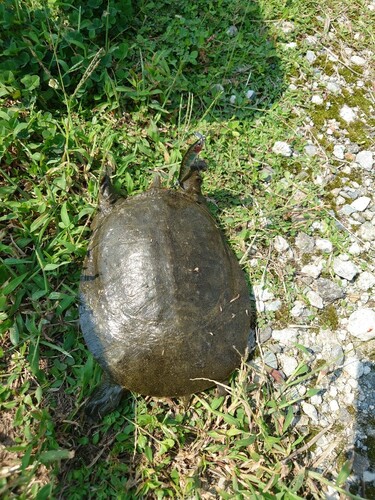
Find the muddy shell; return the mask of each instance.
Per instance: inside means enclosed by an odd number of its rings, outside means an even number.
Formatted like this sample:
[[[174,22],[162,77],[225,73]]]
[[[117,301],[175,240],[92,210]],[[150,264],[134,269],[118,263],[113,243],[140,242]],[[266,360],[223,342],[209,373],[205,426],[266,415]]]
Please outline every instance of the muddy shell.
[[[80,321],[85,340],[89,348],[111,380],[122,387],[144,395],[173,397],[191,394],[209,388],[216,381],[224,381],[239,364],[247,345],[250,327],[250,305],[248,288],[242,269],[202,199],[188,192],[154,188],[142,194],[118,200],[96,216],[93,233],[84,265],[80,289],[81,294]]]

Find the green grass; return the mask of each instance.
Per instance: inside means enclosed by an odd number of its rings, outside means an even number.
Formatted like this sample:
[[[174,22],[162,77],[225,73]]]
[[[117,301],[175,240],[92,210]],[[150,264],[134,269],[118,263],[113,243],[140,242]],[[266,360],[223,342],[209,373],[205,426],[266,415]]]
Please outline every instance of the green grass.
[[[101,425],[89,426],[82,416],[83,404],[100,378],[100,370],[89,355],[78,326],[77,295],[80,271],[90,233],[90,224],[96,208],[99,175],[107,165],[113,170],[115,187],[130,195],[147,189],[154,172],[159,172],[165,185],[173,186],[183,153],[193,132],[198,131],[208,136],[203,155],[209,166],[204,185],[211,209],[243,263],[250,282],[259,284],[265,271],[269,288],[286,290],[283,309],[287,315],[293,301],[303,295],[293,283],[295,268],[283,266],[269,249],[275,236],[280,235],[292,240],[299,231],[310,232],[315,219],[323,220],[325,234],[335,241],[337,252],[345,246],[345,238],[327,212],[332,206],[312,180],[321,169],[321,160],[303,155],[304,138],[296,130],[306,119],[294,110],[307,105],[305,85],[313,72],[303,57],[303,44],[292,55],[282,46],[320,28],[314,3],[302,1],[271,1],[125,2],[91,0],[80,7],[55,0],[50,2],[6,0],[0,4],[0,195],[1,217],[0,374],[3,382],[0,392],[0,494],[5,498],[250,498],[280,498],[320,497],[323,486],[335,478],[316,471],[308,456],[315,439],[309,430],[302,436],[294,425],[297,409],[291,387],[308,379],[313,392],[317,373],[308,371],[302,348],[299,373],[280,386],[263,371],[259,374],[246,365],[232,379],[228,397],[217,397],[214,390],[195,395],[187,411],[181,402],[129,396],[117,411],[106,417]],[[301,155],[286,159],[271,153],[276,140],[286,140]],[[368,29],[364,13],[351,12],[348,0],[346,12],[359,27]],[[340,491],[348,474],[345,464],[334,486]],[[285,34],[281,28],[284,21],[293,21],[296,30]],[[258,316],[259,325],[275,320],[273,313]],[[322,1],[328,16],[340,5]],[[239,32],[231,37],[226,30],[235,24]],[[271,180],[265,180],[264,167],[273,170]],[[251,101],[244,94],[251,89],[257,93]],[[248,257],[258,259],[254,267]]]

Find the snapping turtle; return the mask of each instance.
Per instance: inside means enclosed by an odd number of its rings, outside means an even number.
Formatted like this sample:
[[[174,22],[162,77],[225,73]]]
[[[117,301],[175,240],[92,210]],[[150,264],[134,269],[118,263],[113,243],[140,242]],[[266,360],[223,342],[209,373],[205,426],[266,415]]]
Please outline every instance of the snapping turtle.
[[[107,175],[102,182],[100,206],[93,223],[93,232],[83,270],[80,287],[80,323],[87,346],[104,370],[104,381],[91,398],[86,407],[86,412],[94,418],[103,415],[116,407],[125,388],[143,395],[177,397],[201,391],[213,385],[215,381],[224,381],[238,365],[246,349],[250,328],[250,299],[245,277],[233,252],[229,247],[208,210],[201,192],[201,171],[206,164],[197,158],[205,140],[202,135],[189,149],[183,160],[180,173],[179,189],[162,189],[156,181],[147,192],[126,198],[116,198]]]

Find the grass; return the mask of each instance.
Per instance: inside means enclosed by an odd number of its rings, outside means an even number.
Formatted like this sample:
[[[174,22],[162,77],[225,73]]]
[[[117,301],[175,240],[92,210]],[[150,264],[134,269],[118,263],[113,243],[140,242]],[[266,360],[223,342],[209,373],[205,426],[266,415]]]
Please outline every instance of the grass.
[[[323,220],[323,232],[334,240],[338,253],[347,241],[330,216],[331,202],[313,181],[322,167],[322,158],[308,158],[302,153],[306,139],[298,130],[307,118],[295,110],[306,107],[306,84],[313,72],[304,57],[303,35],[322,29],[314,3],[302,1],[142,2],[90,1],[78,7],[71,3],[7,0],[0,4],[0,24],[3,35],[0,44],[0,190],[1,218],[0,372],[3,384],[0,390],[0,494],[5,498],[277,498],[320,497],[327,484],[342,492],[350,470],[346,461],[337,475],[322,471],[309,454],[315,443],[314,429],[301,430],[295,425],[299,417],[298,400],[291,388],[302,382],[311,384],[306,399],[313,395],[319,370],[310,367],[302,345],[298,370],[288,381],[278,383],[263,369],[259,372],[245,364],[230,382],[229,396],[219,398],[213,390],[194,396],[188,410],[179,401],[159,400],[132,395],[99,425],[90,426],[81,415],[84,402],[100,379],[100,372],[87,350],[78,327],[77,296],[79,277],[97,201],[98,179],[105,165],[113,168],[115,187],[130,195],[147,189],[154,172],[159,172],[165,185],[173,185],[183,153],[194,130],[208,136],[204,156],[209,166],[204,185],[211,209],[243,263],[250,282],[258,283],[265,279],[270,289],[285,291],[283,309],[286,317],[293,301],[304,296],[294,283],[295,268],[283,266],[272,252],[272,241],[277,234],[292,240],[300,230],[310,233],[315,219]],[[285,140],[300,154],[287,159],[273,154],[272,147],[276,140]],[[366,18],[346,0],[345,13],[358,28],[368,32]],[[324,12],[335,21],[344,3],[322,2]],[[273,312],[258,315],[259,326],[275,320]],[[291,54],[284,45],[298,41],[298,49]],[[293,32],[282,30],[286,21],[295,23]],[[256,91],[253,99],[245,97],[248,90]],[[230,26],[237,26],[238,33],[227,33]]]

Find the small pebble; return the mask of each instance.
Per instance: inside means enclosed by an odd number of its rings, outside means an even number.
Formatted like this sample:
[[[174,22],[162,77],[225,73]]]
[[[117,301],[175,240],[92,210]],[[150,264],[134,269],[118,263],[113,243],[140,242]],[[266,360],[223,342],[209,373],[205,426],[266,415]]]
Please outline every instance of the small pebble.
[[[343,369],[351,378],[356,380],[357,381],[363,374],[363,363],[361,363],[359,359],[355,356],[351,356],[346,358],[345,365],[344,363]]]
[[[282,303],[278,298],[277,300],[266,302],[264,304],[264,311],[277,311],[282,307]]]
[[[301,270],[301,273],[304,275],[309,276],[315,279],[319,277],[321,273],[322,269],[322,265],[321,263],[318,265],[311,265],[313,264],[303,266]]]
[[[256,97],[256,92],[253,90],[247,90],[245,94],[245,95],[247,99],[251,100]]]
[[[265,364],[275,369],[279,368],[278,367],[278,364],[276,356],[272,351],[268,350],[264,352],[263,359]]]
[[[317,105],[322,105],[324,101],[322,97],[319,95],[313,95],[311,99],[311,102]]]
[[[365,272],[361,273],[357,280],[357,285],[361,290],[366,291],[372,288],[375,284],[375,275],[370,272],[364,271]]]
[[[253,287],[253,291],[254,295],[257,300],[265,301],[274,299],[275,297],[273,293],[266,288],[263,287],[263,285],[254,285]]]
[[[320,394],[316,394],[310,398],[311,404],[313,404],[315,406],[319,406],[321,405],[323,400],[322,401],[322,396]]]
[[[307,299],[308,299],[310,304],[314,307],[318,308],[319,309],[323,309],[323,301],[322,299],[315,291],[311,290],[306,294]]]
[[[218,94],[224,92],[224,88],[223,85],[219,84],[214,84],[212,87],[212,91],[214,94]]]
[[[362,224],[360,228],[359,227],[358,235],[361,240],[367,241],[371,241],[375,240],[375,227],[373,223],[367,221]]]
[[[375,338],[375,310],[368,308],[362,308],[352,313],[349,318],[348,327],[350,334],[362,341],[367,341]]]
[[[297,341],[298,333],[297,329],[283,329],[281,330],[273,330],[272,333],[272,338],[282,344],[291,344]]]
[[[303,302],[299,301],[295,301],[294,305],[290,312],[291,316],[296,317],[300,317],[304,312],[306,308],[305,304]]]
[[[332,93],[336,94],[340,92],[341,88],[337,83],[330,81],[326,84],[326,86],[327,90]]]
[[[339,113],[340,117],[347,123],[350,123],[356,120],[357,116],[357,115],[356,111],[345,104],[344,104]]]
[[[288,377],[292,375],[296,369],[298,365],[298,362],[294,357],[283,354],[280,354],[279,357],[280,362],[280,366],[282,370],[285,374]]]
[[[290,246],[286,239],[281,236],[276,236],[274,240],[274,247],[277,252],[280,253],[284,252],[289,249]]]
[[[235,26],[233,25],[229,27],[226,32],[227,34],[227,35],[231,36],[235,36],[238,32],[238,28]]]
[[[336,258],[335,258],[333,262],[333,269],[336,275],[337,275],[349,281],[353,280],[355,276],[359,273],[357,266],[350,261],[345,261],[341,256]]]
[[[293,152],[292,149],[288,143],[281,141],[276,141],[274,145],[272,149],[272,150],[275,154],[283,156],[288,157],[292,156]]]
[[[294,31],[295,27],[295,26],[292,22],[288,21],[284,21],[282,24],[281,28],[284,33],[286,33],[286,34],[291,32]]]
[[[362,196],[353,201],[351,205],[355,210],[362,212],[367,208],[371,201],[371,198],[365,196]]]
[[[333,249],[333,245],[332,244],[329,240],[321,238],[316,238],[315,243],[317,249],[324,253],[331,253]]]
[[[318,278],[314,283],[314,287],[317,291],[319,295],[323,298],[325,304],[329,304],[345,296],[343,289],[339,285],[332,281],[326,278]]]
[[[334,146],[333,153],[334,156],[339,159],[344,159],[345,147],[346,146],[338,144]]]
[[[356,156],[356,163],[357,163],[364,169],[368,171],[370,171],[372,168],[374,162],[373,157],[373,153],[370,151],[360,151]]]
[[[338,402],[336,400],[332,400],[329,402],[330,410],[333,412],[337,412],[340,408]]]
[[[349,247],[348,251],[351,255],[355,255],[355,256],[359,255],[364,251],[362,247],[356,242],[355,242]]]
[[[301,405],[304,412],[309,417],[315,422],[319,421],[318,420],[318,414],[316,408],[311,404],[303,401]]]
[[[303,253],[308,254],[313,253],[315,244],[315,242],[314,238],[302,232],[299,232],[296,237],[295,244],[299,250]]]
[[[364,66],[366,64],[366,60],[362,57],[361,56],[353,55],[350,60],[351,60],[352,63],[359,66]]]
[[[309,144],[305,146],[304,150],[307,155],[311,157],[313,157],[317,154],[317,150],[316,146],[312,145],[313,144]]]
[[[310,64],[314,63],[314,62],[317,58],[317,57],[314,51],[308,50],[306,53],[306,59]]]

